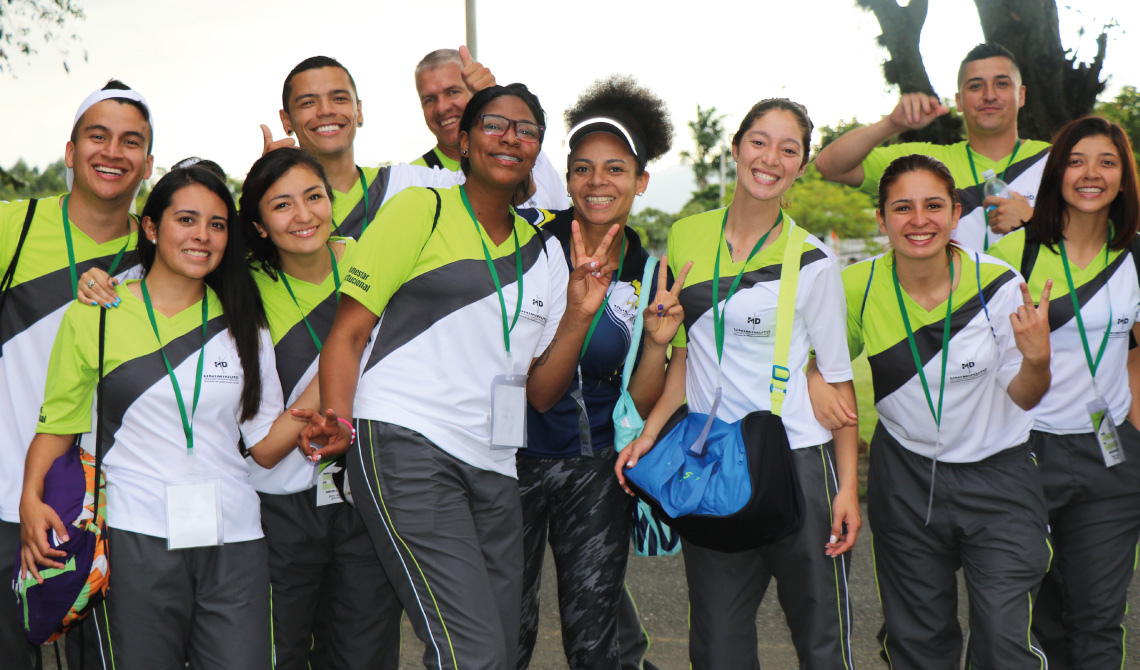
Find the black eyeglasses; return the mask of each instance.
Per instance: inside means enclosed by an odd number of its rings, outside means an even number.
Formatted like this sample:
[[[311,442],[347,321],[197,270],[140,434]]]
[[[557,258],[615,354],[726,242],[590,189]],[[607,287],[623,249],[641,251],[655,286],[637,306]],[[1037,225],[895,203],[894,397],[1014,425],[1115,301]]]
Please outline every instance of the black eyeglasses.
[[[493,114],[481,114],[480,118],[484,133],[489,136],[496,137],[503,136],[513,124],[517,138],[522,142],[535,143],[540,141],[544,127],[534,122],[526,120],[515,120]]]

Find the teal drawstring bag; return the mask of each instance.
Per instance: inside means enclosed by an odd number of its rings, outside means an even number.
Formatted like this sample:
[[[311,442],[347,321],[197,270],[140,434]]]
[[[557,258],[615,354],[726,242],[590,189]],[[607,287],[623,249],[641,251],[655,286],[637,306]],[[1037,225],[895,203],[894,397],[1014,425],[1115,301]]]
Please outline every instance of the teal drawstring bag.
[[[654,273],[659,259],[650,256],[646,264],[641,284],[637,315],[622,375],[622,392],[612,414],[614,426],[614,447],[619,452],[640,435],[644,427],[644,420],[640,415],[632,398],[627,391],[643,332],[644,311],[647,306]],[[637,556],[648,557],[673,555],[680,551],[680,537],[658,515],[648,503],[638,499],[632,509],[634,550]]]

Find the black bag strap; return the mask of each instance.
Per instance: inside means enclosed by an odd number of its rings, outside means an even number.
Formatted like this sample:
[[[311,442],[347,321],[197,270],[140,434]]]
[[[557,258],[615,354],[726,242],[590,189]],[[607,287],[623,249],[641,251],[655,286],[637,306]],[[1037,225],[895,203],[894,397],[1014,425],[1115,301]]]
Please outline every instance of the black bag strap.
[[[102,309],[100,313],[98,349],[98,378],[96,393],[95,456],[95,500],[94,515],[97,520],[101,498],[104,492],[104,486],[99,483],[103,473],[101,469],[104,454],[103,445],[104,411],[103,399],[104,363],[106,316],[108,310]]]
[[[37,203],[37,199],[30,199],[28,206],[27,211],[22,228],[14,254],[2,279],[0,279],[0,313],[2,313],[5,302],[6,303],[8,292],[14,279],[14,274],[21,251],[32,222]]]
[[[427,151],[421,158],[429,168],[437,168],[444,169],[444,166],[436,154],[434,148]]]

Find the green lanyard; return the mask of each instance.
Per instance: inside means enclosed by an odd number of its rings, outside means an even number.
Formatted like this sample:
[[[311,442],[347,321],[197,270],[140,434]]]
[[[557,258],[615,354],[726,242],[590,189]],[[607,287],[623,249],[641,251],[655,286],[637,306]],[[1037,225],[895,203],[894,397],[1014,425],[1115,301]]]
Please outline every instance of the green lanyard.
[[[163,360],[173,387],[185,434],[188,454],[193,455],[193,419],[199,399],[203,374],[204,350],[206,342],[208,314],[208,293],[203,295],[202,302],[202,341],[197,368],[195,387],[191,412],[188,417],[177,378],[163,347],[157,326],[152,305],[144,278],[141,283],[141,289],[149,319],[159,344],[159,350],[162,354]]]
[[[306,314],[301,308],[297,299],[291,288],[285,272],[281,270],[280,275],[282,282],[296,306],[297,306],[302,315],[302,321],[307,329],[316,347],[319,354],[322,350],[322,343],[311,326]],[[325,244],[329,251],[332,264],[332,271],[334,279],[335,290],[334,295],[339,305],[339,294],[341,285],[336,258],[331,246]]]
[[[362,188],[364,209],[363,210],[363,222],[361,230],[361,234],[369,226],[368,214],[369,210],[368,187],[363,169],[357,166],[359,177],[359,182]],[[339,230],[339,223],[334,222],[334,229]]]
[[[1077,324],[1088,367],[1095,383],[1095,375],[1106,349],[1112,322],[1111,302],[1109,302],[1109,316],[1108,323],[1095,360],[1091,354],[1078,300],[1063,239],[1059,242],[1064,271],[1073,305]],[[1108,243],[1105,247],[1105,284],[1107,292],[1108,280],[1107,272],[1108,264]]]
[[[978,177],[971,149],[968,142],[966,145],[968,159],[975,185],[979,185]],[[988,213],[983,205],[982,209],[985,225],[983,251],[988,250],[989,242],[989,234]],[[1020,139],[1018,139],[1005,168],[999,177],[1004,181],[1005,175],[1016,156],[1020,146]]]
[[[723,353],[724,331],[727,306],[729,301],[737,289],[748,262],[758,253],[772,231],[781,224],[783,217],[782,209],[776,221],[754,246],[747,258],[744,262],[740,271],[727,292],[723,308],[719,308],[719,280],[720,276],[719,267],[721,255],[721,247],[719,239],[714,269],[712,287],[712,301],[715,341],[719,364],[722,359]],[[725,239],[725,231],[728,214],[728,208],[726,208],[722,223],[722,229],[720,239]]]
[[[68,204],[70,192],[64,198],[62,207],[63,219],[63,225],[68,256],[73,300],[78,298],[77,290],[78,278],[68,215]],[[107,274],[113,276],[129,244],[130,239],[129,228],[129,215],[128,218],[128,234],[123,246],[115,256]]]
[[[602,305],[596,313],[583,343],[580,354],[580,360],[585,353],[592,336],[601,316],[608,306],[608,302],[613,290],[613,284],[607,292],[605,300]],[[623,242],[617,273],[614,277],[614,283],[620,280],[626,252],[626,240],[623,232]],[[632,343],[632,346],[636,347],[636,343]]]
[[[481,227],[474,213],[464,188],[460,186],[460,191],[463,203],[467,210],[476,228],[484,253],[486,262],[497,292],[501,308],[504,344],[508,357],[510,356],[510,334],[517,323],[521,309],[523,289],[522,257],[517,232],[512,222],[512,234],[514,239],[517,288],[517,303],[514,319],[508,323],[508,313],[498,273],[481,232]]]
[[[950,292],[947,299],[947,309],[944,324],[941,350],[942,356],[938,407],[935,409],[927,380],[924,373],[924,368],[919,354],[903,297],[903,293],[897,275],[897,256],[892,266],[892,276],[897,299],[905,328],[908,342],[913,356],[917,371],[928,405],[939,431],[944,395],[952,310],[952,297],[954,278],[953,257],[951,251],[947,248],[947,254],[950,272]]]

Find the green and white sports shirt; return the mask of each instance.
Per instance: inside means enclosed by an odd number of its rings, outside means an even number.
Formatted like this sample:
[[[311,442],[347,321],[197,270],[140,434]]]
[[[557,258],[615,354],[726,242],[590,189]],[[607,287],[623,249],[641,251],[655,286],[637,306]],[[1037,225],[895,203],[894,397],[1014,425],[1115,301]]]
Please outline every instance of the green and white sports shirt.
[[[187,479],[187,445],[174,391],[144,304],[128,287],[136,282],[130,280],[116,288],[122,304],[107,313],[104,364],[104,470],[107,481],[107,521],[111,527],[157,537],[166,537],[165,482]],[[269,331],[261,332],[259,363],[263,385],[260,411],[250,421],[240,421],[243,373],[236,347],[226,328],[220,303],[212,290],[207,289],[209,313],[200,398],[193,420],[195,462],[216,472],[220,482],[224,542],[246,541],[262,537],[259,500],[248,480],[249,471],[238,447],[239,436],[250,446],[263,439],[284,408]],[[52,350],[45,394],[36,432],[61,435],[88,433],[82,442],[85,449],[94,453],[94,398],[98,375],[99,308],[73,303],[66,311]],[[201,301],[170,318],[156,311],[155,321],[190,413],[202,340]]]
[[[992,245],[1003,236],[987,229],[982,203],[984,199],[982,174],[991,169],[1007,183],[1011,189],[1027,198],[1033,205],[1050,147],[1049,143],[1033,140],[1022,140],[1012,164],[1009,155],[996,161],[974,152],[973,157],[977,180],[970,166],[966,141],[945,145],[920,142],[903,143],[874,148],[863,162],[864,179],[861,189],[876,197],[880,178],[887,166],[895,159],[910,154],[921,154],[933,157],[946,165],[954,179],[962,206],[961,218],[952,238],[961,245],[979,251],[986,251],[986,244]]]
[[[447,188],[464,182],[464,176],[461,172],[441,171],[415,165],[398,164],[390,166],[362,168],[368,190],[368,203],[367,222],[373,221],[384,204],[392,197],[409,186]],[[364,190],[357,178],[348,192],[334,191],[333,208],[334,233],[340,236],[358,239],[365,228]]]
[[[428,189],[409,188],[392,199],[359,241],[351,267],[343,277],[342,293],[357,300],[380,317],[365,359],[355,398],[354,417],[397,424],[419,432],[449,454],[476,467],[515,477],[514,450],[490,450],[490,394],[493,377],[507,372],[500,304],[479,239],[486,244],[499,275],[508,312],[512,320],[519,295],[512,236],[497,246],[471,218],[461,200],[459,186],[439,191],[442,203],[438,224],[432,228],[437,199]],[[549,346],[565,309],[568,272],[560,243],[516,215],[513,223],[521,247],[523,278],[521,310],[511,335],[511,350],[516,370],[525,372],[533,359]]]
[[[288,276],[289,287],[297,298],[295,303],[279,276],[274,278],[258,267],[252,270],[266,313],[275,353],[276,368],[287,408],[297,399],[317,374],[319,352],[302,317],[306,318],[318,339],[323,343],[329,333],[337,309],[336,282],[333,272],[318,285]],[[273,494],[288,494],[306,491],[317,483],[318,465],[310,461],[298,450],[294,449],[271,469],[265,469],[249,458],[250,480],[257,491]],[[343,254],[336,265],[342,278],[351,264],[356,242],[349,238],[330,238],[330,245],[343,247]]]
[[[1140,286],[1131,252],[1109,250],[1107,271],[1103,251],[1085,268],[1070,266],[1091,353],[1095,357],[1107,328],[1109,335],[1103,358],[1097,368],[1096,384],[1118,425],[1126,419],[1131,406],[1131,395],[1127,367],[1129,333],[1140,316]],[[1094,399],[1093,379],[1085,356],[1059,251],[1041,245],[1027,283],[1035,302],[1039,300],[1046,280],[1053,279],[1049,308],[1052,382],[1049,390],[1032,412],[1037,430],[1058,434],[1088,433],[1093,430],[1086,404]],[[1020,268],[1025,244],[1025,230],[1009,234],[992,251],[995,256]]]
[[[63,196],[52,196],[39,201],[15,271],[14,280],[0,318],[0,472],[6,473],[0,479],[0,520],[19,523],[19,502],[26,451],[36,431],[38,411],[44,397],[44,388],[52,346],[66,309],[73,301],[73,285],[70,274],[61,203]],[[136,233],[127,234],[127,222],[123,220],[123,236],[101,244],[96,243],[71,222],[70,229],[78,276],[91,267],[109,270],[114,257],[126,246],[126,250],[116,270],[116,275],[122,277],[131,267],[137,267]],[[29,203],[25,201],[0,202],[0,274],[7,269],[14,255]]]
[[[1014,340],[1010,317],[1021,303],[1020,276],[1003,261],[965,249],[959,253],[962,267],[952,297],[952,311],[939,447],[938,430],[919,379],[908,340],[892,278],[894,255],[890,252],[853,265],[842,271],[847,303],[847,329],[851,356],[866,351],[872,374],[876,410],[886,430],[907,449],[922,456],[948,462],[976,462],[1027,441],[1033,418],[1013,402],[1006,390],[1023,360]],[[938,406],[942,359],[941,347],[946,311],[945,301],[928,312],[902,292],[933,403]]]
[[[675,277],[689,260],[694,262],[679,298],[684,309],[684,327],[673,344],[687,347],[686,389],[689,408],[707,414],[714,398],[717,376],[717,362],[712,305],[712,281],[718,244],[721,250],[719,293],[723,307],[724,296],[742,267],[745,273],[725,312],[725,331],[721,377],[722,398],[717,417],[732,423],[753,411],[770,409],[772,370],[775,348],[775,322],[782,261],[793,222],[785,212],[780,236],[747,263],[733,262],[722,232],[723,208],[681,219],[672,226],[668,239],[668,264]],[[821,445],[832,439],[831,433],[816,421],[810,404],[804,372],[810,350],[814,348],[821,375],[829,382],[844,382],[853,378],[844,330],[844,303],[836,255],[810,234],[803,244],[788,364],[790,375],[782,415],[792,449]]]

